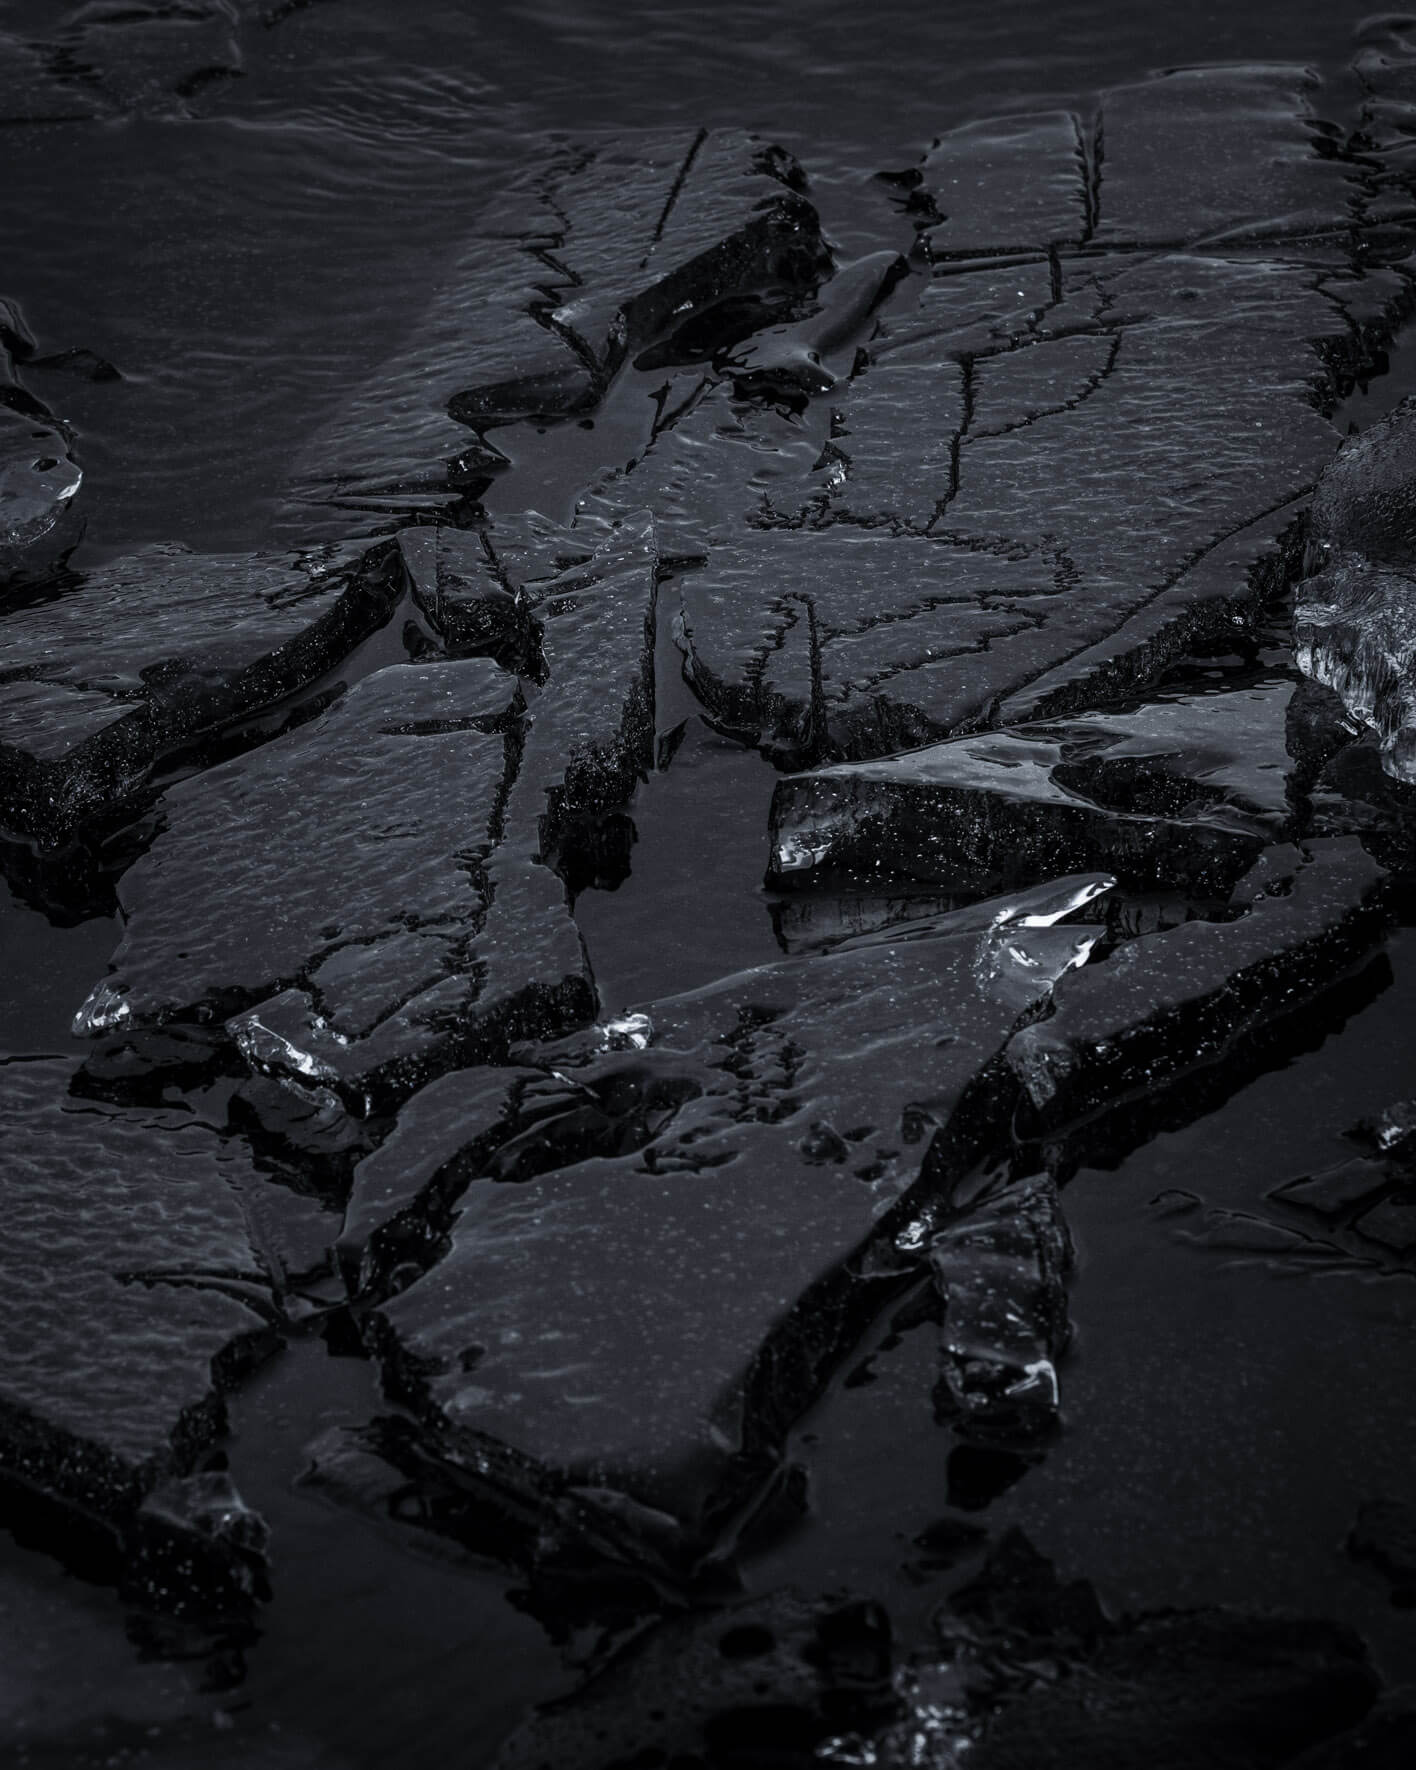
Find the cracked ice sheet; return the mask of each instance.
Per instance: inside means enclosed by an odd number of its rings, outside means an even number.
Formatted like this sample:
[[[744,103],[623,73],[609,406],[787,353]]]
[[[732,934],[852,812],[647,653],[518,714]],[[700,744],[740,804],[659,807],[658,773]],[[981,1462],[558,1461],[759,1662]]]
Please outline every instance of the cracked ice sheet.
[[[200,555],[179,546],[155,545],[96,569],[63,595],[0,617],[0,821],[47,842],[61,839],[88,817],[103,815],[139,789],[162,753],[225,726],[314,682],[389,616],[400,586],[392,561],[378,548],[350,570],[317,575],[279,558],[256,555]]]
[[[788,155],[744,131],[639,132],[568,145],[503,191],[486,209],[448,273],[442,290],[394,356],[309,443],[298,463],[291,514],[308,534],[315,504],[349,508],[399,512],[456,502],[467,475],[447,466],[470,448],[474,479],[479,445],[472,430],[540,410],[552,416],[593,407],[625,351],[634,349],[671,318],[730,293],[784,285],[809,291],[828,267],[812,208],[792,187],[801,177]]]
[[[648,1008],[655,1043],[644,1053],[549,1057],[563,1081],[566,1115],[583,1114],[588,1088],[637,1101],[654,1088],[677,1108],[637,1154],[590,1158],[512,1185],[476,1178],[460,1201],[449,1253],[383,1310],[392,1378],[450,1425],[499,1436],[517,1450],[593,1484],[612,1482],[690,1519],[744,1437],[762,1434],[762,1420],[744,1416],[740,1382],[754,1356],[814,1280],[829,1277],[915,1175],[929,1129],[941,1122],[1058,966],[1076,962],[1076,929],[1015,929],[1013,940],[1047,950],[1023,995],[994,938],[995,918],[1014,926],[1033,902],[1058,915],[1056,888],[1043,888],[942,918],[923,940],[759,968]],[[356,1181],[351,1223],[361,1240],[397,1166],[431,1177],[463,1148],[482,1151],[497,1115],[480,1070],[436,1083],[394,1162],[378,1153]],[[782,1377],[769,1405],[789,1413],[808,1399],[800,1373]],[[821,1374],[831,1360],[830,1332],[794,1362]],[[558,1125],[541,1107],[541,1143],[554,1149]],[[505,1075],[509,1092],[525,1071]]]
[[[6,1354],[0,1385],[0,1466],[42,1489],[121,1519],[166,1475],[185,1472],[222,1426],[218,1373],[239,1371],[249,1341],[267,1331],[274,1312],[267,1277],[251,1245],[238,1188],[261,1185],[241,1148],[173,1110],[128,1111],[68,1095],[76,1066],[64,1059],[0,1063],[0,1204],[7,1228],[0,1251],[0,1306]]]
[[[1075,274],[1104,290],[1114,309],[1111,344],[1065,405],[1005,434],[962,434],[955,489],[940,467],[903,508],[920,529],[960,542],[973,558],[946,549],[912,560],[906,539],[871,528],[862,536],[856,581],[872,588],[847,614],[848,580],[818,566],[802,573],[801,590],[816,600],[828,735],[849,755],[870,754],[879,734],[916,743],[1027,689],[1035,703],[1114,665],[1129,650],[1182,649],[1187,622],[1254,599],[1248,566],[1264,562],[1332,452],[1335,432],[1313,403],[1327,372],[1311,341],[1347,331],[1302,264],[1171,256],[1150,264],[1108,262]],[[894,433],[865,464],[860,483],[883,488],[867,520],[885,525],[903,512],[890,487],[941,454],[937,424],[952,419],[930,392],[913,402],[889,355],[892,382],[878,423],[870,417],[872,368],[856,378],[842,399],[839,448],[848,464],[814,473],[825,500],[814,522],[849,517],[831,529],[858,528],[868,509],[854,489],[850,456],[855,401],[866,402],[865,434],[884,436],[883,409],[893,413]],[[1019,404],[1049,403],[1059,378],[1048,366],[1061,344],[1043,343],[977,364],[977,415],[988,428],[1015,418]],[[728,587],[743,650],[752,651],[749,605]],[[714,594],[713,557],[683,593],[701,603]],[[996,400],[989,372],[1006,363],[1014,385]],[[776,599],[792,586],[770,570],[765,579]],[[1030,362],[1041,384],[1032,401],[1025,390]]]

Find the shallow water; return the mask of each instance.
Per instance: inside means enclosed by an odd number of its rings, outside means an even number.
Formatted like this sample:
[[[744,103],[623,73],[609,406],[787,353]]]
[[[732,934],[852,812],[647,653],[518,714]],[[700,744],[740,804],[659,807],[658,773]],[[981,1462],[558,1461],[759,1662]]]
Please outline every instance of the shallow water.
[[[80,568],[155,539],[212,549],[294,544],[300,529],[285,500],[295,457],[347,394],[410,335],[486,195],[562,131],[742,125],[784,142],[810,163],[826,228],[844,256],[898,242],[874,172],[910,164],[939,131],[978,115],[1062,105],[1152,70],[1220,59],[1302,60],[1324,78],[1317,110],[1346,116],[1355,95],[1347,65],[1361,9],[1310,0],[1233,3],[878,4],[437,4],[310,0],[242,29],[242,75],[97,119],[16,115],[0,127],[3,287],[34,324],[42,352],[83,346],[112,361],[120,381],[34,380],[78,434],[89,515]],[[1161,1134],[1109,1173],[1083,1171],[1066,1195],[1083,1262],[1071,1302],[1080,1335],[1065,1376],[1066,1433],[1045,1464],[996,1502],[989,1522],[1020,1522],[1068,1574],[1086,1574],[1117,1609],[1200,1602],[1309,1609],[1353,1621],[1394,1683],[1416,1675],[1416,1624],[1339,1553],[1358,1501],[1373,1491],[1409,1492],[1416,1434],[1402,1405],[1416,1286],[1364,1270],[1313,1271],[1177,1239],[1191,1219],[1164,1217],[1151,1201],[1178,1186],[1214,1208],[1253,1213],[1280,1180],[1343,1155],[1342,1129],[1416,1087],[1416,955],[1408,930],[1391,944],[1392,978],[1344,1023],[1181,1132]],[[274,1595],[240,1677],[214,1688],[209,1668],[127,1642],[120,1601],[0,1536],[0,1627],[20,1670],[0,1709],[0,1738],[32,1764],[213,1763],[331,1770],[483,1763],[528,1704],[568,1687],[574,1668],[512,1600],[497,1568],[434,1562],[295,1486],[308,1439],[330,1422],[368,1416],[371,1368],[308,1341],[282,1355],[233,1404],[232,1471],[275,1530]],[[782,952],[762,878],[771,768],[702,725],[685,695],[682,748],[636,795],[631,876],[614,892],[587,892],[577,912],[608,1009],[694,987]],[[910,1545],[945,1504],[945,1441],[929,1413],[933,1349],[928,1329],[876,1354],[863,1382],[840,1384],[800,1428],[814,1474],[811,1517],[748,1571],[751,1582],[872,1590],[892,1605],[901,1633],[923,1629],[940,1592]],[[67,1021],[113,947],[111,915],[61,927],[5,890],[0,899],[0,1050],[65,1050]],[[489,499],[555,512],[613,445],[613,409],[596,432],[502,433],[512,464]],[[1413,384],[1410,345],[1339,416],[1360,427]],[[0,20],[16,36],[40,30],[52,9],[30,0]]]

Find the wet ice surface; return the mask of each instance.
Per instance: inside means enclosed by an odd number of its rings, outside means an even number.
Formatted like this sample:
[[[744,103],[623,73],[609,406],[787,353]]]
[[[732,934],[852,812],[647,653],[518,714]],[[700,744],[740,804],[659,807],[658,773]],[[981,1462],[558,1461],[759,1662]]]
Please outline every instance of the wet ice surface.
[[[1266,1764],[1404,1762],[1410,1742],[1411,1435],[1401,1407],[1413,1253],[1409,507],[1403,342],[1416,214],[1405,150],[1416,51],[1401,27],[1248,9],[1213,29],[1148,10],[881,20],[869,43],[852,8],[690,26],[678,9],[501,9],[392,12],[347,0],[326,6],[16,9],[0,48],[0,103],[23,175],[0,194],[20,254],[3,295],[0,712],[7,1345],[0,1399],[5,1618],[26,1683],[0,1720],[22,1762],[599,1764],[656,1753],[698,1763]]]

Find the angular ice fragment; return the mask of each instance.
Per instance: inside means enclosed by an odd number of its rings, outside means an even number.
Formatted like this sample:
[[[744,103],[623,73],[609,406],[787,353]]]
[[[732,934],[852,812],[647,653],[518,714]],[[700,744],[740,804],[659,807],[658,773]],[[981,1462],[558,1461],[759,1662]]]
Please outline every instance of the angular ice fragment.
[[[73,1018],[71,1029],[75,1037],[88,1037],[111,1031],[121,1026],[131,1018],[131,1008],[126,996],[126,986],[119,980],[104,978],[93,989]]]
[[[975,974],[980,989],[1022,1009],[1047,994],[1060,977],[1068,971],[1085,965],[1100,936],[1100,931],[1061,928],[1024,922],[1025,935],[1014,930],[995,930],[981,943]]]
[[[625,1013],[600,1025],[600,1049],[607,1051],[647,1049],[653,1043],[654,1029],[650,1015],[640,1012]]]
[[[277,1076],[291,1073],[321,1084],[338,1084],[339,1076],[331,1067],[261,1021],[260,1010],[252,1010],[227,1022],[227,1030],[250,1066],[259,1073]]]
[[[1072,1262],[1072,1247],[1053,1180],[1042,1174],[1008,1186],[932,1239],[929,1255],[935,1286],[946,1308],[942,1334],[943,1370],[936,1394],[936,1406],[971,1438],[1027,1440],[1043,1435],[1055,1423],[1060,1397],[1055,1365],[1069,1338],[1064,1278]]]
[[[995,926],[1013,925],[1024,928],[1049,928],[1115,887],[1117,882],[1114,876],[1107,874],[1073,876],[1049,882],[1017,896],[995,919]]]
[[[997,891],[1025,879],[1086,867],[1105,867],[1131,888],[1226,892],[1267,842],[1280,838],[1291,825],[1285,714],[1295,689],[1289,678],[1230,692],[1174,696],[1125,713],[1101,713],[978,733],[874,761],[843,763],[779,780],[773,796],[770,877],[822,867],[903,874],[963,892]]]

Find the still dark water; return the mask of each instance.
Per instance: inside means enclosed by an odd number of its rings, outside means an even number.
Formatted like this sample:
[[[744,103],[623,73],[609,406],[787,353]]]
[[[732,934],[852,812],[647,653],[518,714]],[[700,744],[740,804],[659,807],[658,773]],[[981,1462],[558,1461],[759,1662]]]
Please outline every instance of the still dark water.
[[[0,118],[0,291],[19,301],[47,352],[85,346],[116,364],[122,380],[42,389],[79,435],[89,512],[79,566],[157,539],[239,549],[299,540],[283,501],[294,458],[329,412],[411,332],[487,194],[560,132],[672,125],[741,125],[786,143],[809,165],[824,223],[845,254],[879,245],[860,187],[877,169],[909,165],[939,132],[973,116],[1075,103],[1103,86],[1198,60],[1302,60],[1325,80],[1315,107],[1346,118],[1356,95],[1347,66],[1364,8],[1317,0],[1175,5],[1172,0],[807,4],[477,3],[314,0],[247,11],[240,71],[188,104],[144,100],[109,119]],[[1416,1416],[1399,1397],[1409,1386],[1416,1286],[1346,1266],[1324,1271],[1194,1233],[1165,1195],[1196,1193],[1207,1209],[1252,1214],[1272,1185],[1350,1154],[1342,1129],[1416,1089],[1416,934],[1393,938],[1390,981],[1348,1021],[1185,1130],[1157,1137],[1112,1172],[1083,1172],[1066,1193],[1082,1263],[1071,1294],[1078,1335],[1066,1376],[1066,1433],[1043,1467],[995,1503],[989,1522],[1018,1522],[1065,1573],[1089,1576],[1114,1608],[1216,1602],[1332,1613],[1360,1629],[1392,1683],[1416,1676],[1416,1623],[1340,1553],[1358,1503],[1372,1493],[1412,1493]],[[275,1592],[240,1684],[218,1691],[205,1672],[129,1640],[118,1599],[0,1537],[0,1758],[27,1764],[224,1764],[319,1770],[483,1764],[528,1705],[573,1684],[576,1671],[508,1597],[502,1575],[427,1559],[295,1487],[306,1443],[328,1424],[363,1421],[377,1404],[369,1365],[328,1358],[318,1342],[295,1347],[236,1398],[231,1463],[242,1492],[272,1522]],[[680,989],[778,954],[761,877],[769,769],[706,733],[640,795],[634,877],[581,903],[582,926],[607,994],[628,1001]],[[928,1329],[881,1353],[801,1426],[817,1477],[812,1520],[748,1572],[758,1585],[844,1586],[879,1595],[908,1635],[938,1598],[910,1569],[911,1541],[944,1507],[943,1440],[928,1415],[934,1346]],[[52,1052],[115,941],[111,919],[61,929],[0,895],[0,1045]],[[498,495],[539,504],[574,481],[575,465],[533,443]],[[14,0],[0,8],[0,31],[29,36],[52,27],[50,0]]]

